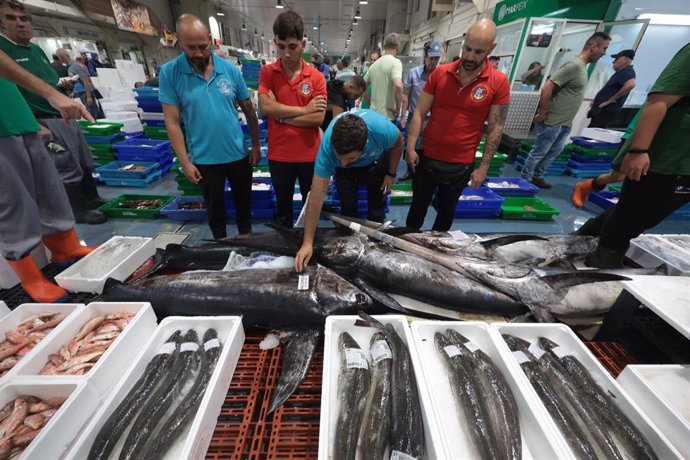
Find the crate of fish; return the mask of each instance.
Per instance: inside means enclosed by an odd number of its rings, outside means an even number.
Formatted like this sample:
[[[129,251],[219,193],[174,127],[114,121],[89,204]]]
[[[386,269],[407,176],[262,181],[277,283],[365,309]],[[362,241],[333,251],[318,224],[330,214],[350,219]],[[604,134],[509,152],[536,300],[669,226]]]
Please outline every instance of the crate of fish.
[[[114,155],[118,160],[123,161],[132,161],[159,162],[168,161],[172,159],[173,155],[170,150],[165,151],[143,152],[136,153],[132,153],[116,152]]]
[[[95,391],[84,382],[73,381],[38,383],[34,381],[21,381],[11,382],[0,389],[0,403],[10,413],[3,413],[4,419],[2,438],[5,458],[39,459],[62,458],[70,444],[74,441],[93,412],[98,407],[99,399]]]
[[[158,140],[150,139],[136,138],[121,142],[113,145],[113,147],[118,153],[131,154],[145,154],[149,153],[152,154],[169,153],[171,150],[171,145],[170,141]]]
[[[23,360],[31,358],[33,350],[40,342],[58,332],[67,317],[83,308],[84,304],[45,304],[32,303],[20,305],[0,320],[0,349],[4,350],[0,374],[0,382],[4,383],[13,375],[16,365]]]
[[[180,221],[202,221],[208,219],[208,214],[203,196],[185,196],[176,198],[161,210],[161,214],[171,220]]]
[[[438,439],[438,428],[431,409],[429,391],[423,379],[422,372],[412,360],[417,353],[405,316],[384,315],[363,321],[359,316],[329,316],[326,320],[324,346],[324,365],[322,386],[319,443],[319,458],[333,458],[336,451],[345,458],[354,458],[358,449],[371,454],[371,458],[383,458],[387,448],[392,458],[444,458],[442,446]],[[389,400],[391,413],[405,414],[404,424],[391,419],[385,408]]]
[[[103,181],[109,186],[120,187],[132,187],[145,188],[149,187],[152,183],[162,177],[162,172],[159,168],[158,170],[154,171],[149,175],[144,178],[125,178],[103,177]]]
[[[413,192],[411,183],[397,183],[393,184],[390,192],[390,205],[396,205],[411,204]]]
[[[473,189],[468,186],[463,191],[456,206],[456,210],[464,210],[475,209],[490,210],[498,212],[505,199],[494,192],[487,186],[483,186]]]
[[[567,174],[573,177],[582,179],[589,178],[595,178],[600,175],[605,174],[610,172],[610,168],[596,169],[577,169],[570,166],[565,168]]]
[[[169,458],[180,459],[203,458],[208,448],[244,343],[244,333],[240,317],[222,316],[173,317],[164,319],[134,356],[129,357],[131,362],[110,395],[91,418],[69,453],[68,458],[107,458],[111,456],[133,458]],[[142,386],[141,382],[154,382]],[[158,432],[158,436],[150,436],[154,432]]]
[[[255,182],[267,183],[268,184],[272,183],[271,176],[269,170],[267,166],[258,166],[254,168],[252,176],[252,181]]]
[[[114,179],[144,179],[160,168],[160,164],[156,162],[138,162],[116,161],[96,169],[103,179],[111,178]]]
[[[538,193],[540,189],[525,179],[518,177],[493,177],[487,179],[484,185],[497,194],[504,197],[510,196],[515,197],[532,197]]]
[[[125,194],[117,197],[99,208],[100,211],[113,218],[155,219],[160,217],[160,210],[167,204],[175,198],[173,196],[163,195],[145,195]]]
[[[66,290],[73,292],[83,292],[102,293],[106,281],[111,278],[120,281],[125,281],[138,267],[155,254],[155,244],[152,238],[121,236],[114,236],[95,250],[63,271],[55,277],[57,284]]]
[[[570,456],[581,457],[600,452],[607,458],[682,458],[679,453],[639,407],[594,357],[568,326],[557,324],[518,324],[494,323],[493,326],[503,340],[500,346],[504,356],[519,366],[539,396],[559,430],[555,435],[565,440],[571,451]]]
[[[602,208],[607,209],[615,205],[618,201],[620,193],[616,192],[604,191],[590,193],[587,200]]]
[[[544,201],[536,198],[506,197],[504,202],[501,207],[501,218],[505,220],[526,220],[545,221],[552,220],[553,216],[560,214],[561,212]]]
[[[149,302],[94,302],[72,315],[57,334],[39,344],[30,360],[26,360],[17,365],[16,378],[30,377],[36,381],[56,381],[74,379],[86,380],[97,392],[99,396],[105,396],[112,388],[123,371],[131,361],[131,350],[137,350],[144,344],[156,327],[157,319]]]
[[[592,150],[617,150],[621,143],[619,142],[614,143],[601,141],[580,136],[572,136],[571,139],[573,143],[578,146],[586,148]]]
[[[571,452],[557,433],[557,428],[525,376],[514,362],[502,353],[490,326],[484,322],[414,321],[410,327],[417,353],[413,358],[416,369],[420,369],[421,379],[428,390],[432,413],[438,428],[438,442],[442,446],[443,458],[567,458]]]

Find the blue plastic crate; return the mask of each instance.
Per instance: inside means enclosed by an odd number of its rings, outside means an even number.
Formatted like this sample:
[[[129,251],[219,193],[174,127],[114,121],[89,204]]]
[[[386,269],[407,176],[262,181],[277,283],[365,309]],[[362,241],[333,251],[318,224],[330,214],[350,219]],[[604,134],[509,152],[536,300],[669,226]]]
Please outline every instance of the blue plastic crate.
[[[126,136],[125,133],[118,133],[108,136],[93,136],[85,135],[86,140],[88,144],[113,144],[125,140]]]
[[[152,154],[169,153],[171,150],[171,145],[170,141],[164,140],[154,140],[150,139],[136,138],[114,144],[113,147],[118,153],[131,154]]]
[[[161,175],[164,176],[172,169],[173,165],[172,161],[168,163],[162,164],[160,165]]]
[[[271,188],[267,190],[252,190],[252,201],[257,200],[262,201],[269,200],[273,201],[274,193],[273,187],[269,187]],[[232,199],[232,192],[226,182],[225,190],[225,194],[226,200]]]
[[[566,166],[572,169],[581,170],[581,171],[585,170],[610,171],[610,163],[582,163],[574,161],[569,161]]]
[[[142,179],[138,179],[104,178],[106,185],[111,186],[140,187],[148,187],[153,182],[161,177],[161,170],[156,170],[155,172],[146,178]]]
[[[206,210],[186,210],[179,207],[181,203],[203,203],[204,201],[203,197],[185,196],[183,197],[178,197],[160,210],[161,214],[166,216],[168,219],[178,221],[202,221],[208,219],[208,214]]]
[[[603,163],[610,164],[614,158],[610,156],[598,156],[594,157],[572,153],[570,157],[571,160],[580,163]]]
[[[151,175],[156,170],[160,169],[160,164],[155,162],[138,162],[116,161],[103,166],[96,168],[96,170],[104,180],[109,179],[144,179]],[[147,168],[142,171],[119,170],[119,168],[130,165],[135,166],[143,166]]]
[[[584,147],[591,149],[606,150],[615,150],[620,146],[620,142],[616,143],[603,142],[580,136],[572,136],[571,139],[573,143],[579,146]]]
[[[476,209],[491,210],[498,212],[501,208],[501,206],[505,200],[500,196],[485,186],[483,186],[473,190],[469,187],[467,187],[463,190],[461,197],[457,203],[456,210]],[[478,196],[482,198],[481,200],[463,200],[462,196]]]
[[[148,95],[144,96],[140,95],[140,96],[135,97],[137,103],[143,103],[148,104],[155,103],[160,104],[160,102],[158,98],[158,95]]]
[[[493,177],[487,179],[485,183],[499,183],[506,182],[512,184],[517,184],[520,188],[504,187],[487,187],[495,193],[501,196],[527,197],[531,197],[538,193],[540,189],[525,179],[518,177]]]
[[[165,127],[165,121],[163,120],[157,120],[143,119],[142,121],[146,126],[157,127]]]
[[[456,209],[454,213],[454,218],[459,219],[497,219],[500,212],[500,208],[498,211],[491,209]]]
[[[147,97],[149,98],[154,97],[158,99],[159,92],[159,88],[152,87],[148,86],[143,86],[145,87],[135,88],[134,90],[138,95],[140,97]]]
[[[274,201],[271,199],[251,199],[251,209],[273,209],[275,205]],[[225,204],[226,209],[235,209],[234,200],[231,195],[229,197],[226,191]]]
[[[161,104],[159,101],[155,101],[151,100],[152,101],[138,101],[137,105],[145,112],[156,113],[163,113],[163,109]]]
[[[573,177],[578,178],[595,178],[602,174],[610,173],[610,169],[600,170],[580,170],[571,168],[567,168],[567,173]]]
[[[597,192],[590,193],[587,200],[589,201],[605,210],[615,205],[615,203],[609,200],[613,198],[617,198],[620,196],[620,192],[601,191]]]
[[[165,151],[163,152],[139,153],[127,153],[115,152],[114,155],[118,160],[123,161],[138,161],[161,162],[169,161],[174,157],[170,151]]]

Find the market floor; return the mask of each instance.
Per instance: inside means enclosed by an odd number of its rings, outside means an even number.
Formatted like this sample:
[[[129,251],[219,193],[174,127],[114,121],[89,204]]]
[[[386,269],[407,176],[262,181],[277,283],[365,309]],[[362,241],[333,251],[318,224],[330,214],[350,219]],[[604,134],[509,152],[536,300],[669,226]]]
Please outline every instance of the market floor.
[[[588,219],[602,210],[589,202],[584,209],[577,209],[570,203],[573,186],[580,180],[569,176],[553,176],[546,179],[553,184],[552,189],[539,191],[538,197],[547,202],[560,211],[560,215],[554,217],[552,222],[544,222],[462,219],[455,219],[452,229],[472,233],[548,233],[565,234],[574,231]],[[116,235],[139,236],[153,237],[162,232],[182,232],[190,234],[184,244],[193,245],[202,244],[204,239],[211,239],[212,235],[206,222],[176,222],[165,219],[151,220],[112,219],[100,225],[77,224],[78,234],[88,244],[99,244]],[[98,187],[102,197],[110,199],[123,194],[147,194],[178,195],[173,173],[169,173],[166,177],[146,189],[123,187]],[[650,233],[683,234],[690,233],[690,220],[667,220],[648,232]],[[388,218],[398,225],[404,225],[408,209],[407,205],[390,207]],[[424,229],[430,229],[436,216],[435,210],[430,207],[425,220]],[[503,172],[505,176],[520,176],[512,165],[505,165]],[[258,232],[270,230],[263,225],[266,221],[255,221],[253,230]],[[228,235],[237,235],[237,230],[233,221],[228,226]],[[398,178],[405,173],[405,165],[400,164]],[[320,226],[330,226],[330,223],[321,222]]]

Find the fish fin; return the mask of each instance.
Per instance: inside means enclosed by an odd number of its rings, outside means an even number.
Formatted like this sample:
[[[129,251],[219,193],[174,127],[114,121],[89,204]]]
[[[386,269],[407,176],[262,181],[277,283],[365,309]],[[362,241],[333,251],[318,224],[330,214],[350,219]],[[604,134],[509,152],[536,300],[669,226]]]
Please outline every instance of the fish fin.
[[[515,235],[510,235],[491,239],[478,242],[486,249],[492,249],[496,247],[503,246],[511,244],[522,241],[536,240],[545,241],[549,240],[546,238],[534,235],[517,234]]]
[[[548,284],[553,288],[559,290],[583,284],[613,281],[624,281],[631,280],[631,278],[621,275],[612,273],[592,272],[582,270],[575,273],[571,272],[552,275],[541,276],[540,279]]]
[[[122,282],[114,278],[107,278],[104,284],[103,290],[103,294],[104,294],[112,288],[123,284]]]
[[[294,249],[295,253],[298,251],[301,244],[301,239],[297,233],[293,230],[277,224],[273,223],[266,223],[265,225],[274,230],[282,236],[290,249]]]
[[[573,262],[567,258],[563,257],[559,257],[557,258],[547,259],[537,265],[541,267],[552,267],[563,268],[571,270],[577,270]]]

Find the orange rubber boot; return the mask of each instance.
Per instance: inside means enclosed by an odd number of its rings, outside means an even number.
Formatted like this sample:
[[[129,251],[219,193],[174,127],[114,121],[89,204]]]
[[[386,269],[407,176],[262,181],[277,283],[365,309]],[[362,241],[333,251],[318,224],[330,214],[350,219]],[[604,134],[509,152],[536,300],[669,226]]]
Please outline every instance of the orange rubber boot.
[[[583,181],[576,184],[574,189],[573,194],[571,199],[574,206],[578,208],[583,208],[589,194],[593,192],[594,179],[590,179]]]
[[[36,264],[31,255],[29,255],[17,261],[8,260],[9,265],[21,281],[21,286],[29,295],[35,301],[41,303],[53,303],[67,297],[68,293],[58,286],[50,282],[43,274]]]
[[[81,258],[87,255],[97,248],[95,247],[82,246],[74,228],[61,233],[45,236],[42,238],[44,243],[52,253],[51,262],[56,263],[62,263]]]

